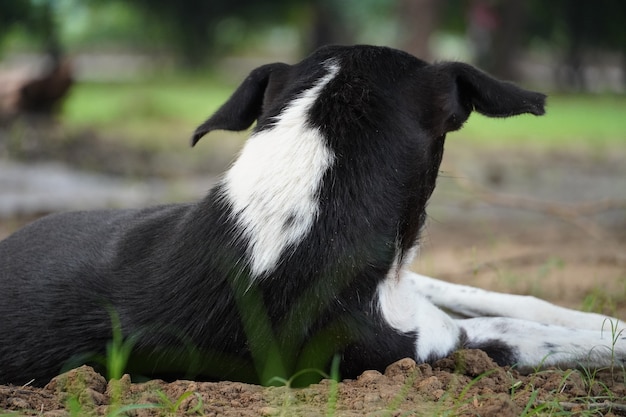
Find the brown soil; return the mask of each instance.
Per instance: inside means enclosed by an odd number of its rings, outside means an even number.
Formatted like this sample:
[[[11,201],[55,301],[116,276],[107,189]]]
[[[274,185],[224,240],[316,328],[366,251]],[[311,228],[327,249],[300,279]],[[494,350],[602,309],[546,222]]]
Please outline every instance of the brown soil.
[[[579,412],[592,410],[603,415],[623,415],[626,410],[626,390],[623,373],[604,370],[592,376],[576,371],[546,370],[529,375],[521,375],[514,369],[499,367],[480,350],[462,350],[431,365],[417,363],[407,358],[390,365],[383,374],[376,371],[366,371],[355,380],[346,380],[337,384],[329,380],[305,388],[263,387],[234,382],[197,382],[180,380],[170,383],[157,380],[133,385],[128,376],[109,382],[86,365],[53,379],[43,390],[27,387],[0,387],[0,410],[14,410],[20,415],[53,416],[80,415],[122,415],[145,416],[182,415],[226,416],[316,416],[320,415],[353,416],[457,415],[462,416],[517,416],[530,409],[548,414],[565,410]]]
[[[481,351],[467,349],[430,365],[404,359],[389,366],[385,372],[366,371],[358,378],[337,383],[327,380],[307,388],[263,387],[234,382],[152,381],[134,384],[127,377],[109,382],[88,367],[79,368],[56,378],[44,388],[0,386],[0,414],[50,416],[113,415],[153,416],[170,415],[239,416],[360,416],[455,415],[480,416],[558,415],[565,411],[578,415],[626,415],[626,371],[620,368],[586,371],[549,369],[523,376],[514,369],[498,367]],[[574,200],[598,200],[603,196],[624,200],[626,172],[622,156],[588,157],[578,154],[514,154],[497,151],[487,156],[458,151],[447,154],[440,185],[430,207],[431,223],[424,236],[423,251],[413,270],[448,280],[498,291],[535,295],[566,307],[591,309],[626,318],[625,212],[622,208],[586,218],[594,227],[586,228],[568,216],[539,214],[531,208],[522,211],[485,204],[455,182],[453,172],[491,186],[498,194],[523,194],[543,199],[540,189],[557,190],[549,199],[565,205]],[[601,176],[610,175],[613,179],[604,194],[586,196],[584,192],[599,192],[602,182],[571,192],[562,177],[572,172],[585,174],[585,178],[595,178],[601,166]],[[12,231],[20,221],[0,221],[0,237]],[[465,168],[461,162],[468,159],[479,162],[482,169]],[[548,180],[543,174],[548,166],[554,171]],[[538,196],[526,190],[540,190]]]

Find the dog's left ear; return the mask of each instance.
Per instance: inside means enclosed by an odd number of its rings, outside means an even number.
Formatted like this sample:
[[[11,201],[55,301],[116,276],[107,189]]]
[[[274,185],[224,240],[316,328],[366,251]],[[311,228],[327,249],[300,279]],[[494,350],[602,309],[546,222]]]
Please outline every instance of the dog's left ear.
[[[530,91],[521,88],[512,83],[498,80],[470,65],[458,62],[447,62],[434,65],[435,69],[440,76],[437,84],[439,107],[442,111],[443,118],[434,127],[442,134],[459,129],[469,116],[473,109],[489,117],[508,117],[525,113],[543,116],[546,97],[544,94]]]
[[[239,131],[247,129],[260,116],[263,106],[264,98],[266,91],[273,78],[277,78],[278,74],[283,74],[285,69],[290,66],[283,63],[274,63],[265,65],[254,69],[227,101],[208,119],[197,128],[192,137],[192,147],[206,134],[214,130],[222,130]]]

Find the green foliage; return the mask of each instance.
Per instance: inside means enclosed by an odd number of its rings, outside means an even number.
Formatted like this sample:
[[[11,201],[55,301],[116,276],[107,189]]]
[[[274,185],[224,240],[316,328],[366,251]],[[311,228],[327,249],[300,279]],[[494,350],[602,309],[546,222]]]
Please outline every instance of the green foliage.
[[[172,401],[163,391],[158,390],[156,393],[159,398],[158,408],[161,408],[170,414],[175,414],[180,413],[180,408],[184,401],[190,397],[195,396],[198,403],[184,414],[195,414],[201,412],[203,405],[203,401],[201,395],[196,392],[190,392],[188,391],[182,394],[176,401]]]
[[[620,16],[626,16],[626,2],[619,0],[604,0],[600,2],[591,2],[583,0],[554,0],[550,1],[534,0],[529,3],[529,35],[542,38],[559,46],[571,47],[578,44],[586,46],[607,47],[621,49],[626,48],[626,29]]]
[[[27,0],[4,0],[0,2],[0,53],[2,49],[2,43],[10,32],[16,28],[28,33],[42,48],[50,52],[54,53],[58,52],[59,45],[57,34],[57,22],[54,16],[54,0],[43,0],[38,2]]]
[[[67,17],[61,21],[61,31],[63,39],[67,46],[77,50],[107,49],[112,48],[126,50],[133,49],[151,52],[160,51],[168,36],[163,30],[137,10],[122,2],[101,2],[70,0],[65,0],[60,8],[59,13]]]
[[[198,67],[209,62],[212,56],[254,40],[258,33],[272,26],[289,26],[300,32],[300,38],[306,42],[320,20],[331,21],[360,42],[381,43],[393,43],[398,41],[398,5],[386,0],[351,0],[340,2],[321,0],[313,2],[302,0],[242,0],[236,1],[172,0],[2,0],[0,4],[0,40],[19,25],[25,28],[25,32],[46,49],[51,43],[81,45],[93,44],[138,47],[147,50],[167,48],[177,52],[187,66]],[[581,46],[622,50],[626,47],[626,28],[619,17],[626,15],[626,2],[619,0],[604,0],[599,3],[580,0],[557,0],[551,1],[533,0],[526,3],[522,38],[526,44],[540,43],[561,49],[576,48]],[[440,30],[464,36],[467,32],[469,1],[450,0],[438,6],[438,23]],[[497,13],[507,2],[492,2]],[[333,39],[334,42],[350,42],[346,39]]]
[[[290,408],[293,404],[292,403],[293,398],[291,389],[299,378],[307,374],[315,374],[323,378],[328,379],[330,383],[327,404],[326,416],[330,417],[335,415],[338,402],[340,377],[339,373],[340,357],[337,353],[333,358],[330,369],[330,375],[318,369],[303,369],[295,373],[288,379],[276,376],[272,378],[268,381],[267,385],[285,386],[288,390],[285,394],[281,405],[282,411],[281,415],[289,415]]]
[[[258,379],[262,385],[272,385],[273,381],[285,377],[288,373],[290,357],[293,353],[281,351],[280,341],[275,338],[271,322],[266,310],[262,295],[255,286],[251,286],[243,291],[234,290],[235,298],[246,336],[248,346],[255,366]]]
[[[215,51],[216,42],[219,24],[235,17],[245,22],[239,28],[246,31],[250,26],[258,28],[260,24],[269,21],[277,22],[281,18],[285,18],[292,0],[281,0],[277,1],[263,0],[216,1],[192,0],[171,1],[167,0],[125,0],[117,2],[132,9],[142,16],[143,24],[148,23],[153,27],[159,27],[162,35],[161,41],[169,43],[179,52],[184,65],[191,68],[202,66]],[[111,4],[111,0],[89,0],[90,5]]]
[[[3,0],[0,4],[0,36],[2,36],[16,25],[28,21],[30,16],[33,12],[33,6],[29,1],[19,0]]]
[[[586,311],[615,316],[619,304],[623,303],[626,298],[626,277],[622,277],[618,279],[623,286],[621,290],[617,291],[607,291],[605,288],[597,287],[592,288],[590,292],[586,295],[582,303],[581,308],[582,311]]]
[[[119,316],[115,310],[111,308],[109,311],[111,317],[112,327],[112,340],[107,344],[106,351],[106,364],[108,380],[119,379],[123,376],[127,364],[136,341],[134,337],[124,338],[119,317]]]

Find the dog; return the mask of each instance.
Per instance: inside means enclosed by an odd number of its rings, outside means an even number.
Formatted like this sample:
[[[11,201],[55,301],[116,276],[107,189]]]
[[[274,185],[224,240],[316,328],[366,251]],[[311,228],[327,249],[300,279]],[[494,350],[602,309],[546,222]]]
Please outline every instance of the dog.
[[[382,369],[398,359],[410,357],[419,362],[435,361],[460,348],[481,348],[499,364],[525,368],[623,365],[626,358],[624,323],[614,318],[562,308],[532,297],[501,294],[435,280],[409,271],[426,219],[426,206],[436,183],[447,133],[460,129],[473,110],[490,117],[544,114],[545,96],[496,79],[467,64],[456,62],[429,63],[387,46],[325,46],[295,65],[273,63],[254,69],[229,99],[193,133],[192,144],[213,130],[242,131],[257,123],[241,152],[213,189],[201,201],[139,209],[108,210],[52,214],[22,228],[0,244],[0,383],[43,385],[65,368],[98,360],[117,333],[132,349],[126,369],[135,375],[270,383],[273,376],[288,377],[309,368],[325,370],[337,362],[342,378],[354,378],[367,369]]]

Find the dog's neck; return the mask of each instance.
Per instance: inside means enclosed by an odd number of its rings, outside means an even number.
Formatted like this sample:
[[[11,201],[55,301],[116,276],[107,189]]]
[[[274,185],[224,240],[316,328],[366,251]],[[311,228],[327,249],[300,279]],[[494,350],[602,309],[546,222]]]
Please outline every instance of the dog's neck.
[[[319,212],[318,192],[325,174],[334,161],[334,155],[319,130],[308,123],[308,112],[322,90],[335,76],[340,68],[336,64],[327,65],[328,73],[311,88],[305,91],[288,105],[275,119],[270,127],[255,132],[248,140],[239,157],[225,175],[223,182],[226,197],[232,206],[233,219],[241,229],[241,233],[248,241],[248,255],[252,277],[259,277],[272,271],[277,265],[284,250],[290,246],[297,245],[308,233]]]

